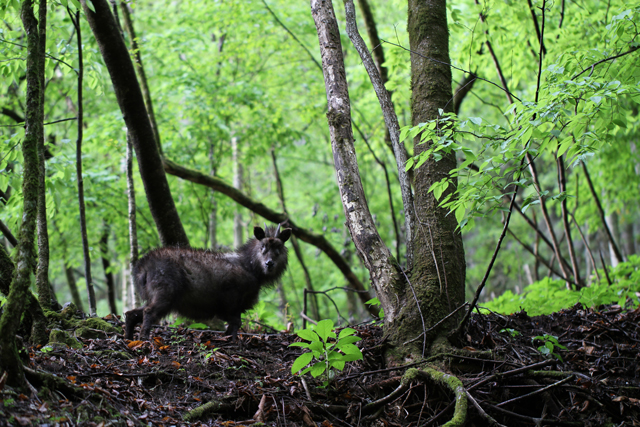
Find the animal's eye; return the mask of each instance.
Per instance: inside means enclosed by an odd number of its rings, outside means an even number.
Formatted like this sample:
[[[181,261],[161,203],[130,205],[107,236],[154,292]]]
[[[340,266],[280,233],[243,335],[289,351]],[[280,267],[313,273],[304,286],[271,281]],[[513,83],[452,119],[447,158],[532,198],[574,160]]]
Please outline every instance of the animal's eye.
[[[267,253],[268,249],[266,246],[263,246],[262,249],[262,253],[264,253],[262,254]]]

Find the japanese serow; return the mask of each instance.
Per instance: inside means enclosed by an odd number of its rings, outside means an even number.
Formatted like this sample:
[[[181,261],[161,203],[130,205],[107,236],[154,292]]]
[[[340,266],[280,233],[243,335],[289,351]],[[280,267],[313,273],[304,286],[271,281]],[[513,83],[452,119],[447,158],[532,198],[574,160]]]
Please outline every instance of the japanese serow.
[[[141,322],[140,339],[149,340],[151,325],[171,312],[199,321],[208,320],[216,317],[229,323],[226,332],[235,342],[241,322],[241,314],[256,304],[261,288],[271,285],[281,276],[287,267],[288,257],[284,243],[291,237],[291,229],[280,230],[280,224],[277,229],[254,227],[254,236],[234,252],[219,252],[192,248],[164,247],[150,251],[135,264],[133,271],[135,284],[141,298],[146,301],[145,306],[126,312],[125,338],[132,340],[135,326]]]

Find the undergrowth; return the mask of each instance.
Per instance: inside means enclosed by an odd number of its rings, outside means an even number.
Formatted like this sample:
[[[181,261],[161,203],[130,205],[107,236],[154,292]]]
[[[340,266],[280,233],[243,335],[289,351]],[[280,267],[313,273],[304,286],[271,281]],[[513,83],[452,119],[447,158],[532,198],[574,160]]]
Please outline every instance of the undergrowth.
[[[568,290],[564,281],[545,278],[526,287],[520,295],[508,290],[500,296],[482,305],[492,311],[504,314],[510,314],[524,310],[531,316],[548,314],[569,308],[579,303],[586,307],[596,307],[600,305],[616,303],[622,307],[629,305],[634,308],[640,304],[640,256],[632,255],[627,262],[621,263],[607,272],[612,284],[607,281],[607,276],[603,270],[598,271],[600,279],[594,280],[590,286],[577,290]]]

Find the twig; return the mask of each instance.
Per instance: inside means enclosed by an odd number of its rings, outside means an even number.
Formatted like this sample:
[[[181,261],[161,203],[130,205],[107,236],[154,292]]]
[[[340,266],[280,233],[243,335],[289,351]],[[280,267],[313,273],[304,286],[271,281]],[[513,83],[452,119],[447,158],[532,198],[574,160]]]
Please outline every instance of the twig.
[[[282,23],[266,2],[265,0],[262,0],[263,3],[268,12],[272,15],[277,23],[297,42],[305,51],[312,60],[321,72],[322,71],[322,67],[315,58],[306,46]]]
[[[539,389],[527,394],[516,397],[500,403],[496,405],[498,407],[526,398],[542,393],[552,388],[563,384],[573,379],[575,377],[572,375],[559,381],[549,385],[543,388]]]
[[[599,253],[603,270],[604,270],[607,281],[609,286],[613,285],[612,284],[612,282],[608,273],[607,266],[604,260],[603,253],[602,255],[602,250],[600,250]]]
[[[613,249],[615,255],[618,262],[623,262],[623,258],[609,227],[606,221],[604,211],[600,202],[600,200],[595,190],[588,170],[585,162],[582,160],[582,167],[591,193],[596,203],[596,206],[602,223],[610,243]]]
[[[582,71],[570,79],[574,80],[578,77],[584,73],[589,70],[593,70],[596,66],[608,61],[616,59],[634,52],[639,49],[640,49],[640,46],[636,46],[623,53],[606,58],[596,62],[586,68]]]
[[[489,423],[489,425],[494,426],[501,427],[505,427],[505,426],[499,423],[493,418],[484,411],[478,403],[472,396],[468,391],[465,391],[467,397],[478,411],[482,417],[486,419]]]
[[[455,66],[449,63],[444,62],[433,58],[428,57],[405,47],[401,45],[391,42],[382,39],[382,42],[398,47],[413,54],[436,63],[448,66],[454,69],[461,71],[465,73],[470,73],[472,72]],[[507,92],[508,96],[514,98],[519,101],[522,101],[518,97],[504,88],[494,82],[479,76],[475,77],[499,88]]]
[[[518,190],[517,184],[514,184],[513,194],[509,208],[509,209],[501,235],[500,235],[495,249],[484,276],[480,284],[477,289],[473,300],[469,307],[465,316],[454,333],[456,335],[460,335],[466,324],[470,318],[472,311],[475,306],[484,287],[497,257],[502,242],[506,234],[510,220]]]
[[[584,235],[573,214],[571,214],[573,220],[584,244],[587,250],[594,270],[597,278],[599,282],[601,280],[593,254],[591,249]]]

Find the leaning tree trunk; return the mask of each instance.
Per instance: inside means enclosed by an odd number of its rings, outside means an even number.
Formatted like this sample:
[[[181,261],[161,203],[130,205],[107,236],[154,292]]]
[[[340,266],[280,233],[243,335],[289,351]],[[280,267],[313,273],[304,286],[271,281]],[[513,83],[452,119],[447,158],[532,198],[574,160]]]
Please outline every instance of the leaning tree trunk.
[[[112,81],[115,93],[136,153],[140,172],[151,211],[163,245],[189,245],[188,239],[181,222],[170,190],[156,142],[154,132],[146,108],[130,55],[106,0],[91,0],[95,12],[82,0],[83,9],[101,52]]]
[[[359,173],[355,151],[350,112],[350,103],[339,32],[331,0],[311,0],[311,10],[316,25],[320,47],[328,106],[327,116],[331,138],[334,161],[346,222],[355,245],[370,273],[371,280],[385,313],[385,321],[395,318],[399,307],[395,297],[397,290],[404,287],[402,277],[394,258],[379,236],[367,204]]]
[[[44,76],[39,74],[39,45],[38,22],[33,12],[33,4],[31,0],[23,0],[21,15],[27,38],[27,85],[25,135],[23,143],[23,211],[21,223],[15,276],[0,320],[0,367],[8,373],[8,383],[21,388],[25,388],[22,365],[17,352],[15,337],[29,290],[30,280],[36,257],[34,244],[37,212],[39,181],[38,152],[38,136],[42,131],[43,123],[39,115]]]

